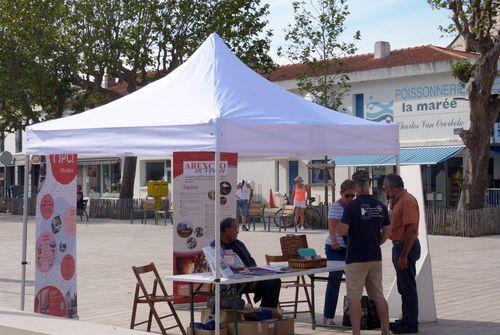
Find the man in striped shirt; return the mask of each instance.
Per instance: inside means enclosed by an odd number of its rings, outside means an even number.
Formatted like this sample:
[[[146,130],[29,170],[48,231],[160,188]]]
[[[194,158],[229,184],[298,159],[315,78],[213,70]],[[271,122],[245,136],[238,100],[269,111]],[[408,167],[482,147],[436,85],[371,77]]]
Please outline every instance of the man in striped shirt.
[[[329,234],[325,242],[325,252],[328,260],[345,261],[347,244],[344,239],[335,228],[335,224],[341,220],[345,206],[355,198],[355,185],[353,181],[347,178],[341,185],[340,190],[341,198],[330,206],[328,217],[328,224]],[[339,292],[343,271],[338,271],[336,272],[330,272],[325,296],[324,315],[324,324],[329,325],[335,325],[334,318],[338,300]]]

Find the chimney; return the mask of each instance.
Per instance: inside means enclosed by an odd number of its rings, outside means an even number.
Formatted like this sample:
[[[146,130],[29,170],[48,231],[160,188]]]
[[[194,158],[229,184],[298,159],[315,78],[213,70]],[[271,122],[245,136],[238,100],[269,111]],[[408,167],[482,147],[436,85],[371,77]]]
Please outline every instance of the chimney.
[[[375,43],[374,52],[374,59],[383,58],[387,56],[390,55],[390,43],[385,41],[378,41]]]

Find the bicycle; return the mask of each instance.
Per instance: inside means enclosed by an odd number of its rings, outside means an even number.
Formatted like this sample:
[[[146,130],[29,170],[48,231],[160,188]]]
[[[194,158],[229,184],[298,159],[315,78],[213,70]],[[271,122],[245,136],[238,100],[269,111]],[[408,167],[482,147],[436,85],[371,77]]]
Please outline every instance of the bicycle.
[[[282,207],[275,213],[274,222],[277,227],[284,228],[289,228],[295,225],[295,206],[292,210],[291,200],[285,194],[283,197]],[[319,229],[323,228],[323,223],[322,216],[319,210],[315,208],[312,204],[316,199],[313,197],[309,197],[306,202],[306,206],[304,218],[303,223],[304,227],[308,229]]]
[[[319,229],[324,228],[322,216],[319,210],[311,204],[315,201],[315,197],[309,197],[307,201],[304,218],[303,223],[305,228],[310,229]]]
[[[294,225],[295,209],[291,202],[289,197],[285,194],[279,197],[283,198],[282,199],[281,204],[281,208],[277,211],[276,211],[273,219],[276,226],[280,228],[289,228]]]

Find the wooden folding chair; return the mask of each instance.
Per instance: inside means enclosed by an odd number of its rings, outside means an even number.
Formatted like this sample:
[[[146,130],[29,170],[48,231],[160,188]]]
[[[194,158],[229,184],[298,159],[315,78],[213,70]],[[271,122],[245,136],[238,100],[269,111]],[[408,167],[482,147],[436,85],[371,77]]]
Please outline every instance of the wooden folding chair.
[[[167,330],[179,327],[183,335],[187,335],[176,312],[172,301],[178,296],[168,295],[154,263],[149,264],[144,266],[131,266],[137,280],[132,311],[130,327],[132,330],[136,326],[147,323],[147,332],[151,332],[152,317],[154,317],[157,322],[162,334],[165,335]],[[148,320],[136,323],[135,321],[137,309],[137,305],[142,303],[149,305],[149,315]],[[149,293],[142,279],[141,275],[152,272],[154,275],[154,279],[152,291],[153,292]],[[172,313],[161,317],[157,313],[155,306],[156,303],[163,303],[163,302],[167,303]],[[177,324],[166,328],[163,325],[161,320],[172,316]],[[159,287],[161,292],[157,293]]]
[[[285,310],[285,308],[293,307],[293,311],[284,311],[283,314],[293,314],[294,318],[296,318],[297,314],[304,313],[310,313],[311,307],[311,303],[309,295],[308,288],[311,285],[306,283],[304,276],[297,276],[295,280],[282,280],[281,287],[283,289],[295,289],[295,295],[294,300],[284,301],[280,300],[279,305],[280,308]],[[265,257],[267,265],[271,265],[271,263],[282,263],[287,261],[284,255],[275,256],[266,254]],[[298,310],[299,303],[307,303],[309,310]],[[301,287],[304,291],[305,299],[299,301],[299,294]]]

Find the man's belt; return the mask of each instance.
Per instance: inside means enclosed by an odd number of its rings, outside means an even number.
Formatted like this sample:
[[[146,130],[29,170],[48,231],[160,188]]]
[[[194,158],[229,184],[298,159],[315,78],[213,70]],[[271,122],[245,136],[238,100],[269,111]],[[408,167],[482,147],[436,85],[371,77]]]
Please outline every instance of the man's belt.
[[[405,240],[394,240],[392,241],[393,245],[403,245],[405,242]]]

